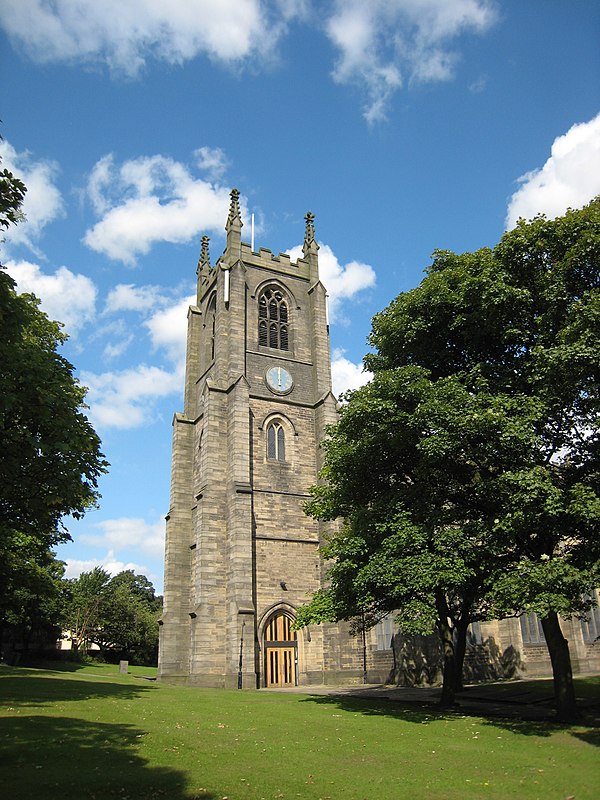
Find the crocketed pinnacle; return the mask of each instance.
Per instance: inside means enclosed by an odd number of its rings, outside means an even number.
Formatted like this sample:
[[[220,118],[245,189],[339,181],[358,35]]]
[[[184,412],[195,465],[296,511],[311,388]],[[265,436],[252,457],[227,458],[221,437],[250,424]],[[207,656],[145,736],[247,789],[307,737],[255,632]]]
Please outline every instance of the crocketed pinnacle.
[[[197,270],[197,275],[201,272],[210,270],[209,238],[209,237],[203,234],[201,241],[201,251],[198,263]]]
[[[239,190],[235,188],[231,190],[230,197],[231,199],[229,213],[226,226],[226,230],[228,231],[233,227],[241,228],[242,226],[239,203],[239,196],[240,194]]]
[[[315,217],[313,213],[308,212],[305,217],[306,225],[304,242],[303,247],[303,251],[305,258],[310,251],[316,253],[318,246],[315,240],[314,221]]]

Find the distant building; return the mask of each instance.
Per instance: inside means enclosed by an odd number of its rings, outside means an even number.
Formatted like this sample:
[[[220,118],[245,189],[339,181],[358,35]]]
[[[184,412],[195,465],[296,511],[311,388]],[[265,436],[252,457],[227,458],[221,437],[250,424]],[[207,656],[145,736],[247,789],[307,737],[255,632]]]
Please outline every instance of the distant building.
[[[297,610],[324,582],[325,568],[318,549],[335,527],[308,518],[303,511],[310,486],[316,483],[323,456],[319,448],[327,425],[337,421],[337,403],[332,393],[326,290],[320,281],[313,215],[307,213],[303,255],[297,262],[262,248],[257,252],[242,241],[238,191],[231,192],[225,251],[212,267],[207,237],[203,237],[199,263],[196,305],[189,308],[184,410],[174,416],[171,494],[166,541],[164,608],[160,630],[159,675],[162,679],[210,687],[257,687],[349,683],[394,681],[428,683],[438,680],[440,660],[436,637],[406,640],[395,632],[391,617],[363,636],[351,636],[347,624],[314,626],[294,633],[292,626]],[[478,627],[472,633],[467,665],[477,675],[492,677],[531,669],[549,672],[549,662],[530,626],[510,620]],[[567,622],[575,670],[600,650],[587,639],[580,622]]]

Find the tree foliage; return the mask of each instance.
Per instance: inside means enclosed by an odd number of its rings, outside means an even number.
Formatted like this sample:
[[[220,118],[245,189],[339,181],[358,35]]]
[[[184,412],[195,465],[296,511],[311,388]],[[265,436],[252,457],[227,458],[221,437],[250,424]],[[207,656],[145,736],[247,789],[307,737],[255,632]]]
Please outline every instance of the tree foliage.
[[[17,293],[15,281],[0,266],[0,462],[0,561],[3,565],[0,589],[0,627],[8,622],[8,608],[12,625],[18,624],[10,586],[18,584],[25,551],[30,568],[47,569],[52,545],[70,538],[61,520],[66,516],[81,517],[98,499],[98,478],[109,466],[100,451],[100,440],[84,413],[85,390],[74,376],[72,366],[58,351],[66,338],[59,323],[50,320],[39,308],[39,302],[33,295]],[[24,184],[4,169],[0,174],[0,227],[5,229],[22,218],[21,206],[26,190]],[[27,625],[25,615],[20,622]],[[11,563],[16,572],[10,573]]]
[[[64,564],[36,539],[20,532],[7,532],[2,547],[2,558],[0,562],[0,584],[2,588],[0,595],[0,618],[3,622],[2,639],[3,656],[8,659],[13,658],[15,653],[39,651],[53,645],[59,637],[65,597],[63,580]]]
[[[62,625],[68,631],[74,650],[88,652],[92,644],[96,645],[106,656],[117,660],[122,658],[139,663],[156,663],[158,640],[158,617],[162,608],[162,599],[156,597],[152,584],[143,576],[135,575],[132,570],[123,571],[112,578],[105,570],[97,567],[90,572],[82,573],[78,578],[68,582],[68,596]]]
[[[372,621],[395,607],[404,630],[417,631],[437,626],[444,646],[446,699],[452,699],[447,673],[456,668],[455,637],[466,635],[467,621],[528,610],[540,613],[553,663],[558,706],[564,717],[573,712],[568,652],[555,615],[585,612],[584,597],[598,580],[600,502],[598,488],[600,341],[600,198],[585,208],[555,220],[522,221],[493,248],[460,255],[438,250],[421,286],[400,295],[374,319],[370,341],[375,350],[364,361],[375,376],[370,384],[348,395],[338,425],[329,431],[322,484],[315,488],[307,512],[321,519],[345,518],[344,531],[327,546],[326,555],[332,559],[331,585],[302,612],[300,622],[370,612]]]
[[[84,413],[85,390],[73,375],[73,367],[57,350],[66,339],[59,326],[38,309],[38,301],[34,296],[16,294],[14,281],[4,272],[0,271],[0,379],[2,386],[0,401],[0,528],[17,530],[39,538],[49,545],[69,537],[61,526],[61,520],[66,514],[78,518],[97,502],[97,478],[106,471],[107,464],[100,451],[100,440]]]

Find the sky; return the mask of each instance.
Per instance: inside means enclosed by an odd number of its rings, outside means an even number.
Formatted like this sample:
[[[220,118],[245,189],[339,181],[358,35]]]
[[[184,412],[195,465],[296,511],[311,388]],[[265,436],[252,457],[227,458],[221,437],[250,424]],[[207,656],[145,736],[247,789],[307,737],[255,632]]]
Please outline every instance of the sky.
[[[62,350],[88,391],[88,411],[111,467],[100,483],[101,503],[81,521],[65,521],[73,539],[57,549],[70,578],[99,564],[113,574],[127,568],[147,576],[161,593],[165,518],[169,504],[172,416],[181,409],[187,308],[193,301],[201,235],[209,235],[212,263],[222,254],[230,188],[240,189],[245,241],[251,242],[251,215],[255,220],[255,247],[299,255],[307,210],[314,212],[322,281],[329,291],[333,381],[336,395],[369,379],[361,368],[372,316],[400,293],[419,285],[435,249],[463,252],[494,245],[519,217],[555,216],[583,205],[600,192],[600,5],[591,0],[245,0],[0,0],[0,154],[3,164],[27,184],[26,221],[11,230],[1,246],[1,259],[22,292],[35,292],[48,316],[61,321],[70,338]]]

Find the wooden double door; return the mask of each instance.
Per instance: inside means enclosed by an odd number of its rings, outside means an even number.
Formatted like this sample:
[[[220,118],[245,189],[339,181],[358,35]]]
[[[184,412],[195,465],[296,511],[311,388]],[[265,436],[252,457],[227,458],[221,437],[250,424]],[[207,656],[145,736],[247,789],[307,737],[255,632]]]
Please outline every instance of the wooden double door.
[[[265,686],[273,688],[277,687],[281,688],[295,686],[297,682],[296,676],[297,670],[297,649],[296,632],[291,630],[292,620],[285,612],[280,612],[272,617],[265,630],[264,641],[265,667]]]

